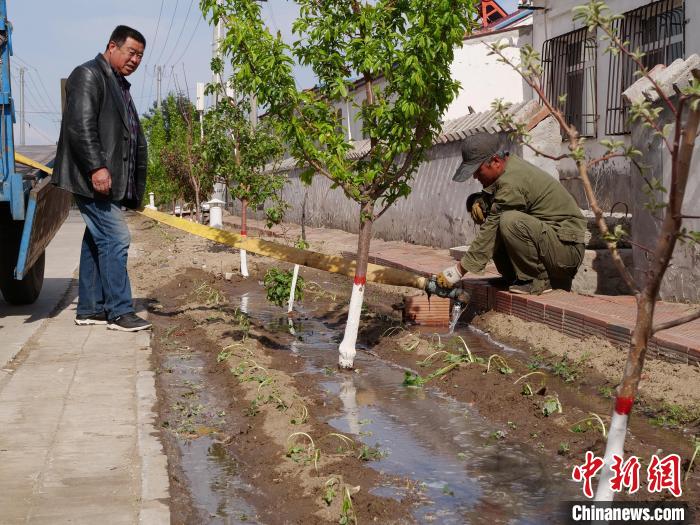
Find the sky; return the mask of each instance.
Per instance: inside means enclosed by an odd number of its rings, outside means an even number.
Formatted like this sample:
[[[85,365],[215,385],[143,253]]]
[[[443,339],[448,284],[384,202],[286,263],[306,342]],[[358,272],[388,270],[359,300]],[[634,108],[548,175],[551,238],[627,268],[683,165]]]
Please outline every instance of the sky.
[[[8,17],[13,26],[12,88],[15,104],[19,109],[19,67],[25,68],[25,144],[51,144],[57,142],[60,125],[60,79],[68,76],[73,68],[102,52],[114,27],[121,23],[140,30],[148,40],[145,55],[140,68],[127,79],[132,83],[131,94],[141,115],[156,101],[156,65],[163,66],[162,95],[177,88],[187,90],[194,101],[196,82],[209,82],[213,32],[199,10],[197,0],[56,0],[6,0]],[[291,24],[297,12],[294,2],[286,0],[269,0],[263,4],[263,15],[272,31],[280,30],[285,40],[291,41]],[[309,70],[297,69],[297,85],[301,88],[311,87],[315,81]],[[509,12],[516,8],[518,0],[501,0],[500,5]],[[20,144],[19,115],[15,127],[15,143]]]

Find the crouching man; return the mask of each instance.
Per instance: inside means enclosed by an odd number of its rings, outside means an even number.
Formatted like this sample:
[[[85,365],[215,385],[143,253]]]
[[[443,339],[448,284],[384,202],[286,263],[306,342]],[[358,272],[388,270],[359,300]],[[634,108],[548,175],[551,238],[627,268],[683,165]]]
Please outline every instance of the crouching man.
[[[551,291],[553,286],[569,290],[574,276],[582,262],[585,248],[586,221],[574,199],[559,182],[542,170],[520,158],[499,150],[500,140],[499,135],[481,135],[464,144],[462,151],[463,161],[452,179],[461,183],[472,176],[482,184],[483,192],[476,198],[469,198],[468,207],[475,222],[480,225],[480,231],[460,263],[446,269],[438,275],[437,282],[441,287],[452,288],[467,273],[481,273],[491,258],[512,293],[537,295]]]

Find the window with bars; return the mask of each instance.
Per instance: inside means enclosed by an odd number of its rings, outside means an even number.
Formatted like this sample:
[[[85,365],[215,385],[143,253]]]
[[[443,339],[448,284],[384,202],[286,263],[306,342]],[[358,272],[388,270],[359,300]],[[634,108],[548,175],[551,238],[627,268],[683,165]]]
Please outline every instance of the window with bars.
[[[548,99],[559,106],[565,116],[567,123],[576,127],[582,136],[592,137],[596,135],[597,111],[597,92],[596,88],[597,76],[596,63],[597,45],[595,35],[588,32],[585,27],[543,42],[542,54],[543,76],[543,86]]]
[[[685,55],[685,0],[659,0],[623,14],[624,18],[614,21],[614,27],[622,41],[628,42],[630,50],[638,50],[644,53],[642,61],[646,68],[650,69],[659,64],[669,64]],[[610,56],[608,83],[608,95],[605,125],[606,135],[620,135],[629,133],[628,111],[621,94],[637,80],[636,72],[638,67],[631,59],[621,54]]]

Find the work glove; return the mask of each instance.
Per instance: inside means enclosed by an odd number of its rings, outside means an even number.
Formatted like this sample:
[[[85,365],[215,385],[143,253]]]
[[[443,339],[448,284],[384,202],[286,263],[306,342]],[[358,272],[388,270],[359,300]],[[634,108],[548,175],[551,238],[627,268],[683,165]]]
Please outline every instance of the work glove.
[[[466,203],[467,209],[471,216],[475,224],[480,225],[484,223],[488,215],[488,205],[482,194],[480,193],[475,193],[469,196]]]
[[[456,265],[449,267],[444,270],[437,276],[436,281],[437,285],[443,288],[452,289],[461,279],[465,272],[462,268],[460,264],[456,264]]]

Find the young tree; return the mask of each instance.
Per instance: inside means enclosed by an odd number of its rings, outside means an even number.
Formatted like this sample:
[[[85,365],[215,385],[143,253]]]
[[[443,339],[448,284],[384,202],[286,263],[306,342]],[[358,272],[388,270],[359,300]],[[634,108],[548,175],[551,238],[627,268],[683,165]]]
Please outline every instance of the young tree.
[[[340,367],[353,367],[373,224],[397,199],[409,195],[412,176],[440,128],[441,116],[457,93],[458,84],[449,74],[455,46],[460,46],[474,19],[476,0],[378,0],[374,2],[322,0],[298,0],[300,15],[293,25],[298,41],[285,45],[280,35],[273,36],[262,21],[259,5],[253,0],[199,0],[203,14],[215,23],[222,22],[227,30],[220,49],[231,62],[238,84],[247,87],[278,121],[280,132],[291,154],[305,170],[301,178],[308,183],[314,174],[322,174],[358,204],[359,234],[354,283],[344,337],[340,345]],[[353,85],[352,75],[357,75],[364,82],[365,100],[361,105],[349,100],[360,113],[367,141],[359,144],[361,156],[348,157],[355,146],[347,137],[337,113],[337,105],[344,104]],[[319,83],[314,90],[298,91],[292,72],[294,59],[314,71]]]
[[[287,205],[281,198],[281,191],[287,179],[284,175],[269,172],[266,168],[278,160],[283,152],[283,145],[274,131],[274,117],[264,119],[260,125],[255,125],[249,120],[250,106],[246,100],[240,100],[228,93],[237,92],[233,78],[226,90],[224,85],[210,85],[208,91],[217,94],[218,104],[205,116],[205,133],[203,159],[217,179],[225,181],[233,198],[241,201],[241,236],[247,237],[247,209],[249,205],[254,209],[267,203],[265,210],[268,228],[282,221]],[[214,72],[221,76],[223,66],[220,60],[215,59],[212,64]],[[245,251],[241,249],[241,273],[247,277],[247,266],[245,262]]]
[[[650,266],[640,279],[635,279],[632,269],[626,267],[617,249],[617,243],[628,234],[620,228],[609,231],[589,176],[590,169],[602,161],[615,158],[627,158],[634,162],[641,152],[620,141],[600,141],[606,152],[601,158],[587,158],[583,140],[576,128],[567,122],[561,108],[566,100],[551,101],[547,98],[542,82],[540,55],[528,46],[521,49],[521,63],[517,65],[507,58],[503,52],[507,44],[492,44],[491,49],[502,61],[517,70],[540,98],[544,107],[558,123],[568,141],[569,153],[553,159],[571,158],[575,163],[578,175],[600,231],[606,240],[614,263],[627,285],[632,290],[637,303],[637,313],[621,384],[618,388],[605,452],[604,465],[596,494],[596,501],[611,501],[614,495],[609,484],[612,474],[613,455],[623,456],[628,419],[637,393],[649,341],[653,333],[700,317],[700,311],[669,323],[653,325],[654,312],[661,284],[678,241],[699,242],[700,236],[698,232],[687,231],[683,226],[684,215],[682,209],[696,139],[700,122],[700,82],[696,77],[677,97],[669,96],[655,80],[643,63],[643,52],[630,49],[615,30],[612,22],[621,17],[611,14],[603,1],[590,0],[587,5],[574,8],[574,18],[609,42],[608,53],[622,53],[637,68],[639,77],[644,77],[658,96],[660,107],[648,100],[633,103],[630,108],[631,121],[650,129],[661,141],[670,158],[671,174],[669,188],[663,188],[660,174],[647,174],[644,167],[638,166],[651,194],[660,191],[669,196],[666,202],[649,204],[659,215],[661,227],[654,247],[644,247],[650,258]],[[553,158],[531,147],[526,129],[508,116],[506,105],[498,101],[493,105],[500,110],[502,127],[511,131],[538,154]],[[658,119],[665,109],[676,119],[673,125],[662,127]]]
[[[197,220],[201,223],[201,202],[202,196],[208,194],[212,191],[215,178],[204,161],[202,145],[200,139],[199,124],[196,117],[196,110],[191,102],[185,97],[181,95],[175,96],[170,95],[165,102],[165,110],[169,116],[168,140],[161,152],[161,160],[168,176],[178,181],[184,191],[184,198],[190,202],[194,201]]]
[[[153,107],[149,113],[141,118],[141,123],[148,142],[148,160],[146,193],[154,192],[157,204],[172,204],[180,196],[181,190],[176,180],[168,175],[162,161],[162,153],[168,142],[168,131],[167,114]]]

